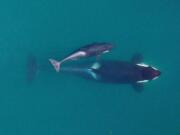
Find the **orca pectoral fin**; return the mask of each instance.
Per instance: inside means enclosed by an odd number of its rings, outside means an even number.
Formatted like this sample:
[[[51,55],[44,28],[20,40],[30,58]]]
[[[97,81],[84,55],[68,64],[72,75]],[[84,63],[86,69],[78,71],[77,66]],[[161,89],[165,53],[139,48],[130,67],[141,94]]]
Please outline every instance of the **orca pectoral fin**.
[[[91,77],[95,80],[99,80],[100,78],[100,76],[95,73],[94,70],[95,69],[87,69],[88,75],[89,73]]]
[[[136,53],[136,55],[135,53],[131,59],[131,62],[134,64],[142,63],[143,62],[143,58],[142,54],[138,53]]]
[[[139,93],[143,91],[144,89],[144,84],[140,83],[135,83],[133,84],[132,85],[133,89],[137,92]]]

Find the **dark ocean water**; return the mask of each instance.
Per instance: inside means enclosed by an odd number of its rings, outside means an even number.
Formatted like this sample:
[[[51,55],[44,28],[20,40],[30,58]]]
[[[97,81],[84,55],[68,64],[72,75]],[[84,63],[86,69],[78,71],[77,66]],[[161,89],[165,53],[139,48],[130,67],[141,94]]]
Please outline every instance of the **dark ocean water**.
[[[0,135],[180,135],[180,48],[180,1],[176,0],[153,0],[149,1],[139,0],[135,1],[131,0],[122,1],[114,0],[39,0],[26,1],[21,0],[8,0],[4,1],[0,1],[0,59],[1,63],[0,70],[1,77],[0,82]],[[135,52],[142,52],[145,62],[158,68],[163,72],[160,78],[145,85],[145,90],[141,93],[136,93],[130,85],[121,85],[103,84],[85,80],[79,77],[67,74],[57,74],[48,63],[48,58],[52,57],[60,59],[67,54],[81,46],[96,41],[110,42],[116,45],[116,48],[110,53],[103,56],[104,59],[129,60]],[[27,57],[31,52],[36,58],[39,66],[38,72],[32,83],[27,82]]]

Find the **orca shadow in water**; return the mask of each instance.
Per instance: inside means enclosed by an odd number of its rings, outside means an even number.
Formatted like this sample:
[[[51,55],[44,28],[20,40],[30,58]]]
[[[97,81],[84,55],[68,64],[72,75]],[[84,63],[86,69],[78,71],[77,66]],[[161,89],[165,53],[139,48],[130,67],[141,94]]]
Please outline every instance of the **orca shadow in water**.
[[[107,83],[125,84],[129,84],[132,85],[135,90],[139,92],[141,92],[143,89],[144,83],[157,79],[160,76],[161,72],[157,69],[156,68],[143,63],[142,64],[143,59],[142,55],[138,54],[136,54],[132,57],[131,61],[124,61],[108,60],[104,60],[96,62],[89,63],[83,65],[83,68],[81,65],[74,67],[68,67],[62,68],[62,71],[73,73],[74,73],[83,77],[97,81]]]
[[[26,78],[27,82],[31,84],[35,79],[39,73],[40,72],[44,71],[49,72],[53,71],[51,69],[51,64],[50,66],[49,62],[45,61],[41,61],[41,64],[37,59],[37,58],[33,53],[29,53],[27,56],[26,61]]]
[[[32,83],[34,79],[37,74],[38,68],[37,60],[35,56],[32,54],[28,54],[27,59],[26,67],[27,69],[26,78],[28,82],[28,83]]]

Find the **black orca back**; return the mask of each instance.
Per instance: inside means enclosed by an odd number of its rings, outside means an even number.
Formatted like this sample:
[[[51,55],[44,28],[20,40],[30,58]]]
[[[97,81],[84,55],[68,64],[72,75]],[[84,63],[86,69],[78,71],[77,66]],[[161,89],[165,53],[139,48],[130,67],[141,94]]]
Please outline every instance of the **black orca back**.
[[[99,76],[100,76],[100,81],[110,82],[115,83],[134,83],[141,79],[142,78],[141,73],[141,69],[136,65],[130,62],[118,61],[104,61],[100,62],[100,68],[92,70]]]

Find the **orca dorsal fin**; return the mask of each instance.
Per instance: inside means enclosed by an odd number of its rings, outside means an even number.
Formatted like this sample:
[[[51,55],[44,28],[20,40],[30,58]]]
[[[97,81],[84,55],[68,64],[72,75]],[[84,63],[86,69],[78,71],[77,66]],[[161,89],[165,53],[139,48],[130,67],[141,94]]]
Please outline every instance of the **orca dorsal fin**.
[[[131,59],[131,62],[134,64],[142,63],[143,62],[143,58],[142,54],[138,53],[136,53],[136,55],[135,53]]]
[[[132,86],[133,88],[136,92],[141,93],[144,89],[144,84],[142,83],[133,83]]]

